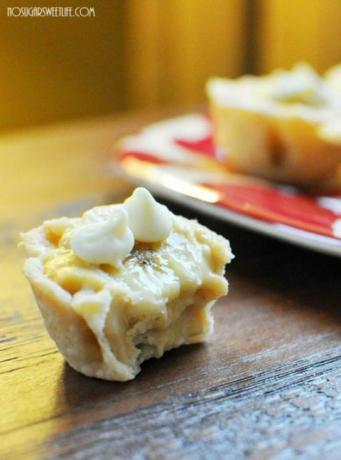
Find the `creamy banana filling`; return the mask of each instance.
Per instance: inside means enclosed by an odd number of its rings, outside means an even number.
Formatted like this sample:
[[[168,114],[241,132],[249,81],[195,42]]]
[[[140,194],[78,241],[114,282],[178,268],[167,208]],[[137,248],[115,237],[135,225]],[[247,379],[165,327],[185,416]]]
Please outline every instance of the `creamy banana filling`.
[[[227,282],[224,276],[225,265],[232,257],[228,242],[224,239],[197,223],[172,214],[166,207],[156,202],[146,189],[136,189],[132,196],[121,205],[104,206],[92,209],[77,219],[58,219],[45,222],[43,226],[23,235],[24,244],[31,255],[35,255],[41,265],[40,281],[46,279],[64,292],[63,296],[68,298],[65,315],[72,313],[82,319],[81,326],[91,332],[91,355],[72,338],[66,339],[50,329],[50,333],[71,365],[85,374],[113,380],[130,380],[140,371],[140,363],[151,357],[160,357],[167,350],[185,344],[202,341],[212,329],[212,319],[210,309],[214,300],[227,293]],[[29,258],[25,271],[35,291],[37,284]],[[81,338],[86,333],[82,328]],[[35,292],[39,303],[39,293]]]

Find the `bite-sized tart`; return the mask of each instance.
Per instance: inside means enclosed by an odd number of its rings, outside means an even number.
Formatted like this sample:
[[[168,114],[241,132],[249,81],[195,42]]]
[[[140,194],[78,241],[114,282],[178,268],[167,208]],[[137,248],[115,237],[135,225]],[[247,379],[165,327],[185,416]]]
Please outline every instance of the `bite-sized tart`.
[[[49,333],[70,365],[83,374],[109,380],[126,381],[134,378],[140,370],[140,363],[152,357],[161,357],[165,351],[179,346],[203,341],[212,330],[213,322],[211,308],[215,300],[227,293],[228,284],[224,276],[225,266],[232,258],[229,242],[197,222],[173,214],[164,206],[156,202],[147,189],[139,188],[122,204],[96,207],[88,211],[80,218],[62,218],[46,221],[41,226],[21,235],[24,246],[29,256],[25,263],[24,272],[31,285]]]
[[[227,159],[228,163],[240,171],[271,179],[309,186],[325,182],[332,178],[341,162],[341,70],[339,66],[329,70],[322,79],[312,68],[305,64],[298,64],[290,71],[278,70],[266,76],[244,76],[236,80],[217,78],[211,78],[207,84],[207,91],[210,103],[210,109],[213,121],[215,142],[223,158]]]

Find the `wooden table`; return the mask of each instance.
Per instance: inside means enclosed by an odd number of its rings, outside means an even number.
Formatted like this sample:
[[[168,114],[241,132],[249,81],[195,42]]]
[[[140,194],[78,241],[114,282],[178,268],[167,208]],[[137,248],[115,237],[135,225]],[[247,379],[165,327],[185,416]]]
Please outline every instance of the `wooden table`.
[[[95,204],[117,200],[128,194],[130,186],[108,176],[104,167],[111,146],[116,138],[159,116],[154,114],[97,119],[0,137],[0,262],[1,266],[0,315],[0,459],[74,458],[79,459],[244,459],[341,459],[341,267],[340,260],[301,249],[199,216],[199,220],[228,237],[237,257],[227,270],[231,288],[228,297],[221,300],[215,308],[216,332],[209,344],[184,347],[145,364],[142,373],[131,383],[112,383],[84,377],[66,365],[45,330],[28,285],[21,272],[24,255],[16,246],[17,234],[53,216],[74,215]],[[192,217],[189,211],[170,205],[176,211]]]

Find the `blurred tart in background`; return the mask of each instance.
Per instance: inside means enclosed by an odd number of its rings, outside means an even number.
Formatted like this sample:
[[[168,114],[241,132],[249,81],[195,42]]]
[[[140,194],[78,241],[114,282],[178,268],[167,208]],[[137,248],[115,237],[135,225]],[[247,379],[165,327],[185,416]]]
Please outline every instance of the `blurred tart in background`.
[[[334,180],[341,163],[341,65],[329,69],[322,78],[307,64],[302,63],[296,65],[291,71],[277,70],[267,76],[244,76],[238,79],[211,78],[207,84],[207,91],[210,103],[210,110],[213,122],[214,140],[223,160],[239,171],[273,180],[307,186],[320,185]]]

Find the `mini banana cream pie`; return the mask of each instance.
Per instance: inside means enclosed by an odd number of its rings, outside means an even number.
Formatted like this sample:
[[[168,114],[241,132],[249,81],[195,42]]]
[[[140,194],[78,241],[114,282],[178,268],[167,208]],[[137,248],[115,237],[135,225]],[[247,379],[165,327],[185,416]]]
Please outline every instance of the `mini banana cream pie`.
[[[322,78],[309,65],[301,63],[297,65],[290,71],[278,70],[263,77],[245,76],[235,80],[216,78],[208,80],[207,88],[213,121],[215,142],[223,157],[238,170],[270,179],[300,184],[309,186],[326,182],[333,178],[341,162],[341,66],[330,69]]]
[[[41,226],[21,235],[22,241],[29,257],[25,262],[24,271],[31,285],[48,331],[67,361],[73,368],[86,375],[109,380],[124,381],[131,380],[139,373],[141,363],[149,358],[162,356],[166,351],[179,346],[203,341],[212,330],[213,322],[211,307],[216,300],[227,293],[228,284],[224,276],[225,266],[233,257],[227,240],[193,220],[172,214],[166,206],[159,204],[145,188],[139,188],[122,204],[96,207],[86,212],[79,218],[62,218],[46,221]]]

